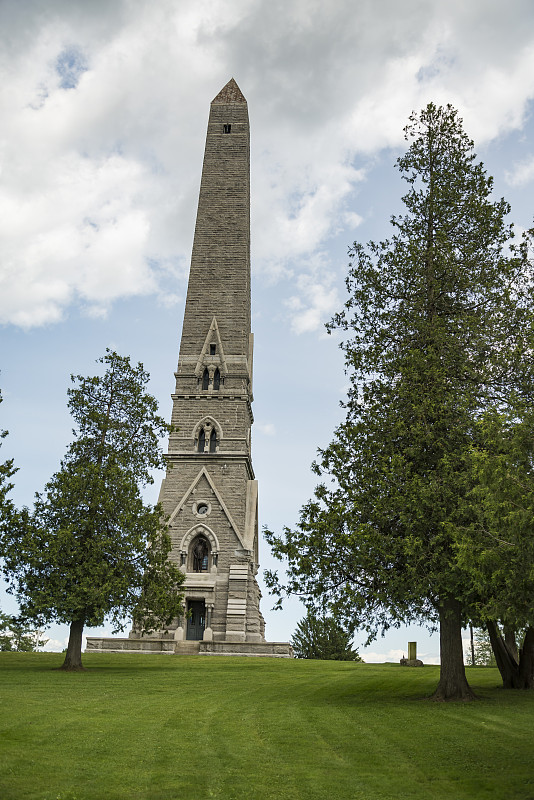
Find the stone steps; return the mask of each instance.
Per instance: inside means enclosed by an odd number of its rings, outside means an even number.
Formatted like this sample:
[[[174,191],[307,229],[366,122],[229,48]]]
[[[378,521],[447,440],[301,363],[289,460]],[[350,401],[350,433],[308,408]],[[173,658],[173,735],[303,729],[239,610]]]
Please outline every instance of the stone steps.
[[[176,641],[174,650],[175,654],[190,655],[198,655],[200,650],[200,641],[190,641],[184,640],[182,641]]]

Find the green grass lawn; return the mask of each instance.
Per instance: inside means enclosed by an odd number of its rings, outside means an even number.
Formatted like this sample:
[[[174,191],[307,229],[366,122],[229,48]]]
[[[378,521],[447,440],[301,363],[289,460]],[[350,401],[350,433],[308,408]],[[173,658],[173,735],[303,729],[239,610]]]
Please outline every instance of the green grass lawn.
[[[534,693],[502,691],[496,669],[468,668],[469,681],[483,700],[469,704],[436,704],[423,699],[437,684],[438,667],[411,669],[398,666],[252,658],[146,655],[84,655],[85,673],[54,672],[64,656],[47,653],[0,653],[0,799],[5,800],[46,800],[208,798],[260,800],[398,800],[476,800],[480,798],[534,800]]]

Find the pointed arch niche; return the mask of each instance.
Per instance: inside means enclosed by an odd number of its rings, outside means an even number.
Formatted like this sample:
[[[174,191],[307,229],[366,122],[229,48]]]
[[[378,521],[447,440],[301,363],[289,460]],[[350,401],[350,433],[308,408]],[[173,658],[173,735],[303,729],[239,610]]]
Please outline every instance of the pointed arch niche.
[[[204,341],[202,349],[199,355],[195,369],[198,384],[202,391],[218,391],[224,388],[224,382],[228,372],[228,368],[222,343],[216,319],[214,316]]]
[[[198,422],[193,431],[192,437],[194,442],[194,448],[196,452],[203,453],[216,453],[219,451],[220,443],[223,437],[222,429],[219,423],[211,416],[207,416]]]
[[[192,527],[184,536],[180,545],[180,562],[182,567],[185,566],[185,572],[192,573],[210,572],[218,565],[219,545],[217,537],[210,527],[204,524],[200,524]]]

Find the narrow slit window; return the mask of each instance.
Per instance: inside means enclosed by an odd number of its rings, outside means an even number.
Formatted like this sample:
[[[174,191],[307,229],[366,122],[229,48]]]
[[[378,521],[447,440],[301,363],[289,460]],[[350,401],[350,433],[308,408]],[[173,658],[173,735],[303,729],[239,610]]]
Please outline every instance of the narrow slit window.
[[[216,353],[216,344],[210,344],[210,355],[215,355]]]
[[[223,132],[226,134],[230,134],[231,132],[231,124],[224,124],[223,127]]]
[[[219,367],[218,369],[217,367],[214,373],[213,384],[213,389],[215,390],[219,390],[220,386],[221,379]]]
[[[209,372],[207,368],[206,367],[203,374],[202,385],[202,389],[204,390],[208,390],[209,386]]]
[[[198,452],[203,453],[205,449],[205,432],[204,428],[201,428],[198,439]]]
[[[210,435],[209,447],[209,451],[210,453],[214,453],[216,452],[217,444],[217,438],[215,429],[213,429]]]

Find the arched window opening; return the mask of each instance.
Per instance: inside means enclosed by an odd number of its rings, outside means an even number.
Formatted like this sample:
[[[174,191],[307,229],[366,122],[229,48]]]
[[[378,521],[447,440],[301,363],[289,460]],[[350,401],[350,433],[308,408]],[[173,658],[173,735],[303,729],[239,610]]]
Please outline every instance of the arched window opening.
[[[198,438],[198,452],[203,453],[205,449],[206,438],[204,429],[203,426],[200,430]]]
[[[214,453],[216,452],[217,444],[217,436],[216,431],[214,428],[211,432],[210,436],[209,445],[209,451],[210,453]]]
[[[214,373],[213,386],[214,391],[215,390],[219,390],[220,386],[221,379],[219,367],[218,369],[217,367]]]
[[[208,540],[203,536],[199,536],[194,541],[192,545],[192,566],[194,572],[207,572],[208,570],[210,546]]]
[[[203,374],[202,383],[202,389],[204,390],[208,390],[209,386],[209,372],[207,368],[206,367]]]

